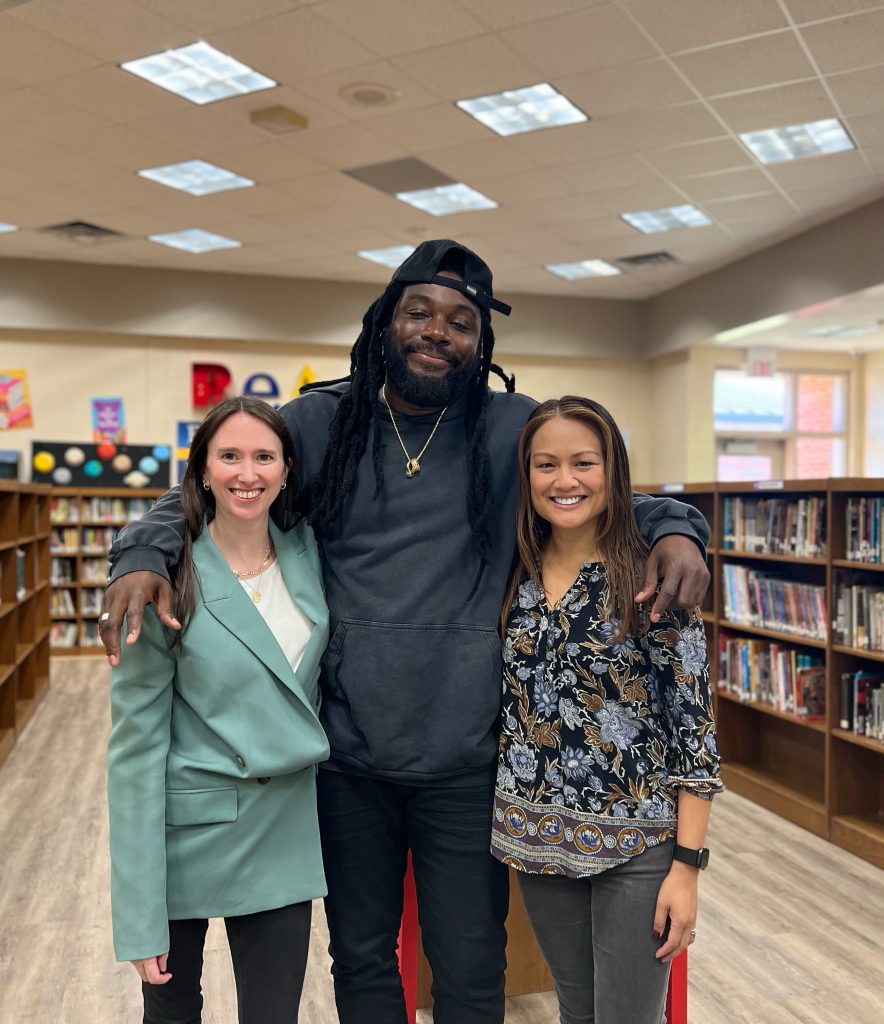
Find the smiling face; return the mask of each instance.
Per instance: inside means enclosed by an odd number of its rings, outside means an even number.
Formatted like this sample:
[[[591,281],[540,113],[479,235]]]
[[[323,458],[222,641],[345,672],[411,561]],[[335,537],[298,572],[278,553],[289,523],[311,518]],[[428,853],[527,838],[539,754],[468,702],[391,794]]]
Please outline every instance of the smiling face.
[[[423,408],[436,408],[446,405],[463,386],[474,372],[481,329],[479,309],[456,289],[434,284],[412,284],[405,287],[395,308],[388,332],[385,354],[388,384],[408,403]],[[442,276],[455,276],[444,271]]]
[[[596,432],[581,421],[556,415],[543,424],[533,436],[530,448],[528,464],[531,501],[536,513],[549,523],[553,530],[587,530],[594,538],[597,517],[606,509],[608,501],[602,439]]]
[[[285,464],[280,439],[268,425],[256,417],[244,412],[238,412],[224,420],[209,441],[203,480],[208,483],[215,501],[215,513],[219,520],[228,522],[259,519],[267,516],[271,505],[278,495],[288,471]]]

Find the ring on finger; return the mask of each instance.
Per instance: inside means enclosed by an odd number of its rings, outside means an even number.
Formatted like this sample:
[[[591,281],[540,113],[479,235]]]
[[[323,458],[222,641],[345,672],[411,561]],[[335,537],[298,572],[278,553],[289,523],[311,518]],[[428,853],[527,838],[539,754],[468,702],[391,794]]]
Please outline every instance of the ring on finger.
[[[692,928],[689,933],[692,939],[696,939],[698,936],[698,929],[694,928]]]
[[[99,622],[103,623],[103,622],[107,621],[110,617],[110,612],[104,612],[100,615]]]

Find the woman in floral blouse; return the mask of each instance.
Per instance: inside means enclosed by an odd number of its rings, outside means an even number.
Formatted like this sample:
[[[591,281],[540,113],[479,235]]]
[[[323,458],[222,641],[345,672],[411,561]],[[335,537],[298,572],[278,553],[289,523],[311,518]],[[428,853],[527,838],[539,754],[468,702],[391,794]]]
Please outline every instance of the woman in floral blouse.
[[[607,410],[588,399],[567,397],[540,405],[526,423],[520,441],[519,562],[504,609],[504,686],[499,763],[492,833],[492,854],[517,870],[528,917],[555,980],[562,1024],[661,1024],[670,962],[696,937],[697,881],[709,853],[703,847],[711,798],[721,787],[703,627],[699,609],[686,613],[669,612],[648,623],[634,601],[647,552],[633,517],[629,463],[622,436]]]

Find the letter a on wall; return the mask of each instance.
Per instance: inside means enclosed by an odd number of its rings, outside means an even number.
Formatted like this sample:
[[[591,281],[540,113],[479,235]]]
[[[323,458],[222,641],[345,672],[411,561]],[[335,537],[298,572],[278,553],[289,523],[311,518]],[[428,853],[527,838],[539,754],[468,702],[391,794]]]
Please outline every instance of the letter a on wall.
[[[312,384],[316,381],[316,377],[312,369],[309,364],[305,364],[295,384],[292,397],[297,399],[301,388],[308,384]]]

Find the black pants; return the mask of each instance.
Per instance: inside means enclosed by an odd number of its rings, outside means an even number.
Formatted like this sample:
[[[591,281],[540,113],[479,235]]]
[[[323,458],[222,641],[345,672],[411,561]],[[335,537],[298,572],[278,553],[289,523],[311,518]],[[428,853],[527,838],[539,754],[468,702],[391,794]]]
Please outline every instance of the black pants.
[[[318,801],[323,853],[329,892],[326,902],[336,1001],[340,1024],[405,1024],[406,1014],[397,958],[397,939],[401,920],[407,852],[411,848],[423,945],[433,973],[434,1021],[438,1024],[501,1024],[504,1016],[505,922],[508,905],[508,878],[506,870],[489,852],[493,782],[461,788],[407,785],[320,769]]]
[[[225,923],[237,990],[239,1024],[296,1024],[307,959],[312,909],[310,901],[264,912],[226,918]],[[144,1024],[200,1024],[203,1001],[201,987],[204,942],[208,924],[206,919],[170,920],[170,948],[167,969],[174,977],[164,985],[142,984],[144,1003]]]

